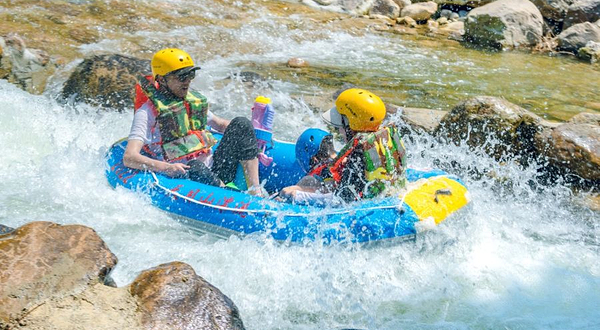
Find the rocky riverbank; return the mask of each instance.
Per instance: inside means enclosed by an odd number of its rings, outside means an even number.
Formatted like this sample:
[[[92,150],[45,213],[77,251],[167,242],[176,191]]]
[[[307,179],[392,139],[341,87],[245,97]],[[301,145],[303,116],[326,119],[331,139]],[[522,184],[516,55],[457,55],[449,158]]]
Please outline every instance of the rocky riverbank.
[[[592,63],[597,63],[600,55],[600,0],[536,0],[532,1],[508,0],[455,1],[451,0],[421,1],[399,0],[353,1],[327,0],[288,2],[241,2],[233,5],[226,1],[213,1],[208,5],[199,4],[179,9],[175,4],[113,1],[109,2],[93,1],[42,2],[29,8],[26,1],[19,0],[0,5],[5,10],[0,12],[0,79],[6,79],[33,93],[40,93],[44,91],[51,76],[82,55],[84,46],[107,40],[124,40],[128,55],[147,59],[154,49],[154,43],[142,32],[148,30],[157,32],[187,26],[208,26],[241,27],[265,11],[278,17],[279,22],[292,29],[296,23],[288,14],[295,13],[307,17],[318,30],[319,23],[332,23],[327,27],[357,33],[388,33],[429,36],[441,41],[447,39],[460,41],[466,46],[500,49],[527,49],[537,51],[572,54]],[[206,43],[207,57],[227,53],[232,50],[219,37],[207,36],[201,41]],[[236,47],[236,51],[256,51],[249,43],[248,47]]]
[[[117,264],[117,258],[93,229],[78,225],[60,225],[48,222],[33,222],[14,229],[0,226],[5,233],[0,235],[0,329],[28,329],[32,330],[73,329],[245,329],[237,308],[229,298],[201,277],[187,264],[180,262],[167,263],[142,271],[133,282],[125,286],[117,287],[110,277],[111,272]]]

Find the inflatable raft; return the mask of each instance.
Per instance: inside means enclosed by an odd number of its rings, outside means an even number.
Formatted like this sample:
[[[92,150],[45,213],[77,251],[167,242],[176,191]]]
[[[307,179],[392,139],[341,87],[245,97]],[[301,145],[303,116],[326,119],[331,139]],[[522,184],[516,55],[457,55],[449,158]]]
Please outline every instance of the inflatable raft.
[[[124,139],[115,143],[108,151],[106,176],[113,187],[120,186],[149,195],[154,206],[181,217],[189,224],[202,231],[225,237],[236,235],[242,236],[256,233],[269,236],[278,241],[295,242],[317,241],[327,244],[338,242],[347,243],[390,242],[414,237],[421,222],[424,228],[444,221],[448,216],[468,204],[468,191],[459,179],[439,170],[407,169],[408,188],[399,196],[363,200],[335,207],[300,205],[253,196],[244,192],[207,185],[185,179],[173,178],[157,173],[126,168],[122,160],[127,141]],[[295,144],[276,141],[266,153],[275,160],[270,167],[260,166],[260,179],[266,180],[265,189],[273,193],[284,187],[295,184],[304,174],[295,159]]]

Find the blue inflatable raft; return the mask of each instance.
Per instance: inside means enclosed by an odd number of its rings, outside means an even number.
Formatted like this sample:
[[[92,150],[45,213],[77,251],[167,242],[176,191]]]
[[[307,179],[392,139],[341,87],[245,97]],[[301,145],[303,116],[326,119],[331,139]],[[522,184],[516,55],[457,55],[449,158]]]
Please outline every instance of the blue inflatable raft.
[[[126,168],[122,160],[127,141],[124,139],[115,143],[108,151],[106,176],[113,187],[120,186],[149,195],[153,204],[161,209],[184,218],[185,222],[203,231],[226,237],[233,235],[265,234],[279,241],[296,242],[318,241],[327,244],[338,242],[348,243],[391,242],[414,237],[420,222],[424,228],[438,224],[468,203],[468,191],[459,179],[439,170],[407,169],[408,188],[400,195],[359,201],[337,207],[327,207],[292,204],[254,196],[238,191],[211,186],[189,180],[173,178],[157,173]],[[295,159],[295,144],[276,141],[266,153],[275,160],[270,167],[260,166],[260,179],[266,180],[265,189],[270,192],[275,192],[286,186],[293,185],[304,175]]]

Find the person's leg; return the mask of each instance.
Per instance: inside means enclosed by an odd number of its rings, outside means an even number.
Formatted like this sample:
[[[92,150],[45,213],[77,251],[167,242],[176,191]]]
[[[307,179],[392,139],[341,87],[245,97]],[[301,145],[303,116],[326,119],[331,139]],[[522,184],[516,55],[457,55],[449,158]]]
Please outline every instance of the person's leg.
[[[232,120],[225,131],[220,143],[214,153],[213,159],[212,172],[216,174],[223,182],[227,183],[234,180],[238,164],[241,163],[248,182],[249,187],[259,185],[258,170],[258,152],[257,141],[253,126],[248,118],[238,117]]]
[[[217,175],[212,172],[203,162],[196,160],[191,160],[188,164],[190,167],[188,171],[188,176],[191,180],[202,183],[214,186],[222,186],[224,185]]]

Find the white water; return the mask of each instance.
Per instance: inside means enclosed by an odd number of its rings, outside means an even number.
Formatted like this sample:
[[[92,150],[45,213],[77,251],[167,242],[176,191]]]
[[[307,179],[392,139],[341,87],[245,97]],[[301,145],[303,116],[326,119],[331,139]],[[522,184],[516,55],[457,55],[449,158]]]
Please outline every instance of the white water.
[[[248,329],[334,329],[338,328],[401,329],[600,329],[600,238],[599,215],[586,208],[576,206],[571,191],[560,185],[542,188],[535,183],[535,169],[522,169],[510,164],[501,166],[492,160],[464,148],[435,144],[427,137],[407,143],[410,163],[416,166],[462,164],[458,173],[471,190],[472,205],[468,211],[410,242],[395,246],[366,249],[356,246],[283,246],[262,237],[219,239],[193,232],[150,204],[144,197],[122,189],[113,190],[104,179],[104,153],[114,141],[127,135],[132,113],[117,114],[83,106],[68,108],[55,103],[49,96],[32,96],[4,81],[0,81],[0,183],[0,223],[14,228],[36,219],[64,224],[82,224],[95,228],[120,260],[112,275],[119,286],[129,284],[140,271],[167,262],[178,260],[191,264],[197,273],[219,288],[235,302]],[[289,91],[300,89],[309,94],[312,86],[295,86],[293,82],[273,82],[273,88],[259,86],[249,94],[237,81],[222,85],[217,82],[235,70],[238,61],[283,61],[298,54],[312,62],[336,63],[335,53],[320,50],[355,45],[346,52],[349,65],[369,67],[372,62],[380,62],[392,45],[372,47],[376,37],[353,37],[343,34],[321,41],[292,43],[285,32],[280,36],[269,34],[272,50],[262,55],[233,54],[203,59],[203,75],[193,83],[214,102],[214,111],[223,116],[248,115],[251,99],[259,92],[268,92],[280,113],[276,123],[276,135],[293,140],[305,126],[322,126],[305,104],[288,96]],[[403,53],[402,63],[425,66],[412,48]],[[483,172],[494,171],[503,183],[488,176],[476,177],[474,169]],[[254,26],[238,33],[262,36],[260,27]],[[89,48],[106,49],[102,42]],[[403,44],[395,44],[395,51],[402,52]],[[199,32],[188,28],[188,36]],[[119,42],[104,41],[111,47]]]

